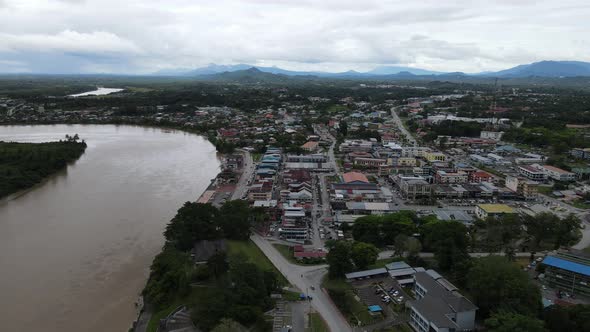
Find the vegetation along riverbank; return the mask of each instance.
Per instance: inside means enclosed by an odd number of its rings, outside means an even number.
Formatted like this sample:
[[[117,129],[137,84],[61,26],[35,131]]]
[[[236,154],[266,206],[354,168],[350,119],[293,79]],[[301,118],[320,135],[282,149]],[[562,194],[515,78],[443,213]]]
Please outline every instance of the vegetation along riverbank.
[[[78,159],[84,152],[87,146],[85,142],[79,140],[78,135],[71,136],[67,135],[65,139],[56,142],[34,143],[0,142],[0,198],[31,187],[40,182],[49,176],[65,168],[67,164]]]

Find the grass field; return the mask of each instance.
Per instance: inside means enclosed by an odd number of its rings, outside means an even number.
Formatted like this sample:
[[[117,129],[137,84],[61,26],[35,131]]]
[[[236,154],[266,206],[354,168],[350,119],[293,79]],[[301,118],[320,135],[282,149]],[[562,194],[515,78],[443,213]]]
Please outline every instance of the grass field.
[[[309,319],[310,325],[308,329],[306,329],[306,332],[329,332],[329,330],[324,321],[319,314],[320,313],[313,313],[309,314]]]
[[[330,279],[326,278],[322,284],[322,287],[329,291],[332,290],[339,290],[344,291],[346,295],[344,299],[345,303],[333,300],[335,304],[352,325],[356,325],[359,320],[362,325],[368,325],[374,323],[379,320],[372,317],[369,313],[366,305],[358,301],[355,297],[354,289],[351,284],[342,279]],[[349,310],[341,310],[344,308]]]
[[[263,253],[252,241],[227,241],[228,249],[228,256],[243,255],[250,261],[255,264],[260,268],[264,270],[276,272],[282,285],[287,285],[288,283],[284,276],[279,272]]]

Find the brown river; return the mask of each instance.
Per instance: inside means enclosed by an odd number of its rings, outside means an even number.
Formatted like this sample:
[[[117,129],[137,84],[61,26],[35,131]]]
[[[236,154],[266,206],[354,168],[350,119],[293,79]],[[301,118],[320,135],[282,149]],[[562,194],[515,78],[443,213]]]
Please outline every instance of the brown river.
[[[0,201],[0,331],[126,331],[136,316],[135,303],[147,278],[151,261],[160,250],[163,243],[162,231],[175,212],[185,201],[197,199],[218,172],[220,163],[217,159],[214,146],[202,137],[178,131],[130,126],[100,125],[46,125],[40,126],[0,126],[0,141],[40,142],[61,139],[67,134],[77,134],[89,144],[81,158],[60,173],[34,188],[13,199]]]

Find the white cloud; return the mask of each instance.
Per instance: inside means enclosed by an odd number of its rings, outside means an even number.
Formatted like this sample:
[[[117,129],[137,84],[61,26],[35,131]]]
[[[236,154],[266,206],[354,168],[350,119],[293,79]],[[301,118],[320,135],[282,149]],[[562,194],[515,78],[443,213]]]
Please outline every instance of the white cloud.
[[[587,33],[590,29],[590,5],[583,1],[525,1],[491,0],[443,2],[432,0],[416,2],[405,1],[311,0],[215,0],[0,0],[0,59],[13,59],[8,54],[17,52],[27,59],[40,52],[52,53],[53,59],[74,54],[85,58],[83,68],[117,69],[127,68],[126,72],[151,72],[160,68],[195,67],[210,63],[246,63],[285,66],[292,69],[334,70],[365,69],[381,64],[400,64],[437,70],[470,72],[501,69],[518,64],[547,59],[571,59],[590,61],[590,38]]]

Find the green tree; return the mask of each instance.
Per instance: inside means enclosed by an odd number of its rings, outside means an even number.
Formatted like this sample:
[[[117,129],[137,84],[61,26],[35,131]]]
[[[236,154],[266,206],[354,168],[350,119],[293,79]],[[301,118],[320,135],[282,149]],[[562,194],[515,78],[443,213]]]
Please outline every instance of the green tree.
[[[374,245],[366,243],[360,242],[356,242],[352,244],[351,253],[351,257],[357,269],[361,270],[365,269],[370,265],[375,263],[378,256],[379,251]]]
[[[224,203],[220,210],[216,223],[218,225],[222,228],[225,237],[236,240],[247,240],[250,235],[251,222],[253,218],[251,209],[247,201],[241,200],[234,200]]]
[[[571,331],[590,332],[590,305],[583,305],[580,304],[572,306],[567,306],[553,305],[545,308],[542,315],[547,327],[550,332],[567,332]]]
[[[219,277],[228,271],[229,267],[227,260],[227,256],[225,252],[218,252],[213,255],[207,260],[207,266],[210,272],[217,278]]]
[[[543,321],[532,317],[510,312],[504,312],[500,313],[495,313],[489,318],[485,320],[485,326],[488,332],[546,332]]]
[[[467,287],[474,299],[476,304],[479,308],[479,312],[483,317],[487,317],[492,310],[502,310],[534,316],[540,312],[541,306],[541,295],[538,287],[534,285],[526,273],[520,269],[517,265],[500,256],[490,256],[476,259],[467,276]]]
[[[329,251],[326,257],[326,260],[329,266],[329,278],[338,278],[343,277],[345,273],[350,272],[353,268],[353,264],[351,260],[351,246],[349,242],[345,241],[329,241],[325,244]]]
[[[452,221],[450,222],[433,222],[423,226],[424,238],[424,246],[433,251],[437,260],[438,264],[441,269],[449,271],[460,265],[465,265],[465,261],[469,261],[469,256],[467,251],[469,240],[467,233],[467,228],[462,223]]]
[[[167,226],[164,233],[167,242],[173,245],[178,249],[183,251],[187,251],[192,248],[195,241],[204,240],[210,240],[220,238],[222,234],[219,230],[216,220],[219,212],[215,207],[210,204],[205,204],[186,202],[178,211],[176,215]]]

